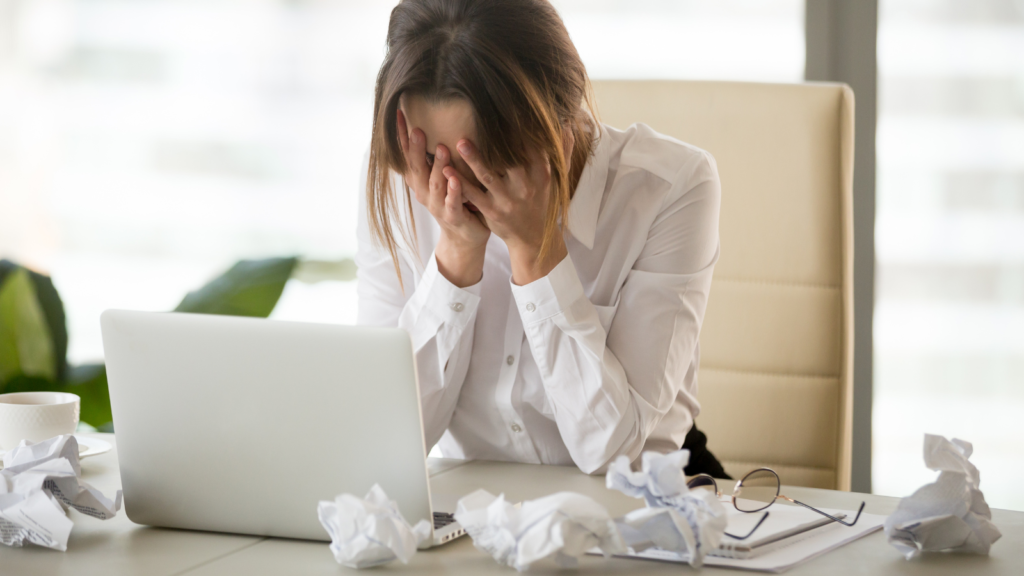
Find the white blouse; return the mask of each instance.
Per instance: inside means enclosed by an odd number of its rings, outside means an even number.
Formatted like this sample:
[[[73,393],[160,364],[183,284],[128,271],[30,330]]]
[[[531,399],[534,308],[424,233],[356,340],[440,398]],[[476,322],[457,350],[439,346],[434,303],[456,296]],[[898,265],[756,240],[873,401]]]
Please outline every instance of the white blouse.
[[[623,131],[606,126],[570,204],[565,239],[569,255],[545,277],[525,286],[512,285],[509,252],[501,239],[492,234],[488,241],[482,281],[462,290],[439,274],[433,252],[440,230],[426,208],[412,199],[418,246],[400,245],[401,286],[387,251],[373,244],[367,224],[365,192],[361,194],[356,262],[358,266],[359,324],[402,327],[410,333],[416,359],[427,448],[439,441],[444,457],[574,465],[588,473],[600,472],[621,453],[634,460],[645,450],[664,452],[679,449],[699,410],[697,399],[698,340],[719,245],[720,184],[715,161],[709,153],[636,124]],[[400,175],[391,180],[400,195],[404,189]],[[361,191],[365,191],[366,158]]]

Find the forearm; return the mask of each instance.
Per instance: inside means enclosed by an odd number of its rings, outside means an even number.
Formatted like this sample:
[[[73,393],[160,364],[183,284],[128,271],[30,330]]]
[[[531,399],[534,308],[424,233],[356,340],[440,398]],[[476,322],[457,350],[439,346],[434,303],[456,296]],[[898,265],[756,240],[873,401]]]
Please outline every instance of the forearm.
[[[449,425],[467,373],[473,346],[473,324],[469,324],[460,334],[441,334],[429,340],[421,347],[415,351],[415,359],[419,384],[425,441],[428,449],[438,441]],[[454,345],[450,345],[450,339],[455,339]]]
[[[435,442],[447,427],[464,380],[472,348],[473,328],[479,303],[479,283],[462,289],[451,283],[440,274],[435,257],[431,259],[423,276],[399,317],[398,326],[406,330],[410,335],[415,356],[422,404],[425,430],[429,441]]]
[[[547,350],[548,358],[538,362],[547,395],[551,402],[560,435],[576,465],[586,473],[600,473],[616,456],[625,455],[631,460],[638,458],[647,440],[663,413],[638,395],[632,387],[618,358],[600,341],[603,330],[598,323],[594,329],[582,326],[591,322],[581,318],[581,325],[548,327],[539,324],[527,330],[527,337],[535,355]]]
[[[541,246],[539,242],[531,243],[524,243],[506,242],[509,250],[513,283],[518,286],[529,284],[546,276],[567,256],[567,249],[561,234],[556,234],[546,254],[541,255]]]
[[[438,270],[447,280],[457,287],[463,288],[477,284],[482,278],[486,249],[486,243],[479,246],[464,245],[451,240],[446,234],[442,233],[435,248],[435,254]]]
[[[567,258],[541,280],[522,287],[512,286],[531,350],[540,370],[546,393],[551,402],[561,436],[574,461],[581,470],[590,473],[600,470],[617,455],[625,454],[631,458],[638,456],[648,436],[671,405],[672,391],[656,394],[657,405],[643,398],[628,381],[627,373],[619,359],[608,347],[606,326],[612,322],[602,323],[597,309],[586,296],[571,261]],[[654,385],[666,385],[663,380]]]

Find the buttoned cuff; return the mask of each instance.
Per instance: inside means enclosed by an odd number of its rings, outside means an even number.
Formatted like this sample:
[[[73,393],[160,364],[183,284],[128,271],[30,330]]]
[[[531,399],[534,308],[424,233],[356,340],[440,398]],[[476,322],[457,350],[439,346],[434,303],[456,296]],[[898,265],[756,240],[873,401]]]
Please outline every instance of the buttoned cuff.
[[[453,284],[438,271],[436,257],[432,254],[420,282],[427,290],[423,291],[422,307],[448,325],[459,326],[468,325],[475,317],[476,311],[479,305],[482,281],[465,288],[458,287]]]
[[[564,259],[546,276],[523,286],[517,286],[510,280],[511,289],[524,325],[532,324],[562,313],[580,298],[587,298],[570,256],[566,255]]]

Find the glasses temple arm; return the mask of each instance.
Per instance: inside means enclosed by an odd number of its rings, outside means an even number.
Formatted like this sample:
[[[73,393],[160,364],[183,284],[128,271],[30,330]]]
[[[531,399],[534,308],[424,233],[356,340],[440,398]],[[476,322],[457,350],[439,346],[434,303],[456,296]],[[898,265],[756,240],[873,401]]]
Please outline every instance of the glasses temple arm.
[[[852,522],[847,522],[842,519],[835,517],[802,502],[780,495],[779,498],[782,498],[816,512],[834,521],[847,526],[852,526],[856,524],[865,506],[866,502],[862,502],[855,517]]]
[[[738,536],[725,532],[724,534],[729,537],[738,540],[744,540],[750,537],[764,522],[769,516],[769,512],[766,511],[762,517],[752,529],[744,536]]]

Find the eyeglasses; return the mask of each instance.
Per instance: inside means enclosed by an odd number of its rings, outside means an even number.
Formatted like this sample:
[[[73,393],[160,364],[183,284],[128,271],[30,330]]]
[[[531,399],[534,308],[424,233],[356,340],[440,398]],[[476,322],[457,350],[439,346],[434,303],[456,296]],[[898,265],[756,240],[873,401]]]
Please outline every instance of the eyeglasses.
[[[780,494],[781,482],[776,472],[768,468],[759,468],[748,473],[736,483],[731,499],[733,504],[737,510],[747,513],[755,513],[766,509],[778,499],[782,499],[809,509],[845,526],[852,526],[856,524],[866,503],[862,502],[853,521],[848,522],[841,518],[835,517],[804,503]],[[690,489],[710,486],[719,498],[723,495],[718,489],[717,483],[714,478],[706,474],[698,474],[686,483]],[[744,536],[737,536],[726,532],[726,535],[738,540],[743,540],[751,536],[767,518],[770,513],[766,512],[748,534]]]

